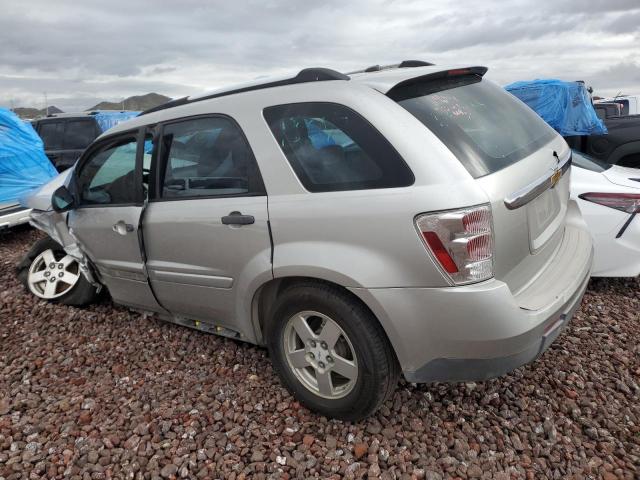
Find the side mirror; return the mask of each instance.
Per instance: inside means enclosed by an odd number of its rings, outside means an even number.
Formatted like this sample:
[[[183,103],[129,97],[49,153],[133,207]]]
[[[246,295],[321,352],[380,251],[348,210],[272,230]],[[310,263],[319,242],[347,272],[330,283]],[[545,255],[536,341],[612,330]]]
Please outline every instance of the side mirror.
[[[52,196],[51,203],[53,210],[59,213],[65,212],[72,209],[75,205],[75,201],[73,196],[66,186],[63,185],[54,191]]]

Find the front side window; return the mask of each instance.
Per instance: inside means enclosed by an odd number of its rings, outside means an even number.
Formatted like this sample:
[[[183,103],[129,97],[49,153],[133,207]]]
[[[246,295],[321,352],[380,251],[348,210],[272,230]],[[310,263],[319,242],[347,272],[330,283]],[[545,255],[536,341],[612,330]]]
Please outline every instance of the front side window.
[[[474,178],[493,173],[517,162],[549,142],[557,135],[538,115],[521,101],[498,86],[475,75],[462,76],[414,83],[392,89],[388,95],[413,115],[435,134],[456,156]]]
[[[342,105],[322,102],[286,104],[264,109],[264,116],[272,132],[294,171],[306,189],[312,192],[320,192],[400,187],[411,185],[414,181],[414,176],[404,161],[391,145],[372,125],[356,112]]]
[[[80,205],[99,205],[132,204],[137,202],[141,185],[137,184],[135,172],[136,168],[137,142],[136,137],[127,137],[110,144],[92,153],[89,159],[84,163],[78,176],[78,183],[80,194]]]
[[[86,148],[94,139],[96,136],[95,120],[91,119],[73,120],[67,122],[66,125],[64,139],[64,149],[73,149],[77,150]]]
[[[62,149],[63,129],[63,122],[59,121],[48,121],[40,123],[39,134],[43,141],[45,150],[58,150]]]
[[[209,118],[190,119],[166,125],[163,129],[161,141],[162,163],[165,167],[161,183],[161,195],[164,199],[221,196],[242,196],[264,194],[264,187],[253,154],[239,127],[231,120],[225,117],[213,117]]]

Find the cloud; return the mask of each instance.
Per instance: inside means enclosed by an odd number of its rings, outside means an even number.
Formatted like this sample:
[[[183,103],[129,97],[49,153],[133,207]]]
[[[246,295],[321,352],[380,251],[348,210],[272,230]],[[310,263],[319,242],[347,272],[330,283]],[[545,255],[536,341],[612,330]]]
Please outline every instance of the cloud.
[[[631,61],[618,63],[602,70],[597,71],[586,77],[586,81],[593,86],[596,92],[606,90],[609,95],[615,95],[619,93],[626,94],[638,94],[638,87],[640,84],[640,63]]]
[[[469,63],[489,65],[491,78],[504,83],[519,79],[546,77],[597,79],[599,88],[614,90],[618,84],[640,92],[640,85],[632,70],[615,66],[640,64],[640,55],[637,48],[640,5],[637,0],[511,0],[478,2],[474,0],[369,0],[305,2],[279,0],[236,2],[189,0],[174,2],[166,0],[57,1],[29,0],[4,4],[0,24],[0,105],[19,104],[27,106],[41,104],[44,90],[65,109],[77,108],[85,98],[89,107],[97,100],[118,100],[125,96],[155,91],[174,97],[195,94],[231,83],[243,82],[265,75],[279,75],[309,66],[324,66],[346,71],[378,63],[391,63],[412,57],[446,64]]]
[[[637,35],[640,27],[640,10],[638,11],[629,13],[625,13],[618,16],[607,25],[605,26],[605,30],[616,34],[633,33]]]

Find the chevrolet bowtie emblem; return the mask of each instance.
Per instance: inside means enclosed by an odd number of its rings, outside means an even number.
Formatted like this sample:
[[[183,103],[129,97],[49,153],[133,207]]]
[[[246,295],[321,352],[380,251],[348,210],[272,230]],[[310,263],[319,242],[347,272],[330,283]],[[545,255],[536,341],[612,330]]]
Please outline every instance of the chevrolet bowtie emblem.
[[[551,176],[551,188],[554,188],[556,185],[560,180],[562,176],[562,171],[559,169],[555,169],[555,170]]]

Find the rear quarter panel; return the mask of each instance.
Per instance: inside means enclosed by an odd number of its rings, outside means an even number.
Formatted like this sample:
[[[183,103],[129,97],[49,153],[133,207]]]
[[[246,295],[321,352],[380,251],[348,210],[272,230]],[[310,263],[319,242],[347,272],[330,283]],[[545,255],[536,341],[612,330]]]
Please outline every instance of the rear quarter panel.
[[[275,277],[304,276],[325,279],[347,287],[367,287],[443,286],[447,283],[426,251],[414,227],[414,217],[420,213],[486,203],[487,197],[457,159],[436,137],[408,112],[387,97],[363,85],[344,85],[349,82],[319,82],[302,88],[289,87],[283,99],[274,94],[262,106],[258,115],[243,115],[239,119],[256,155],[268,191],[269,212],[274,244],[273,272]],[[262,116],[262,108],[272,105],[311,101],[328,101],[348,106],[366,118],[397,150],[415,175],[415,183],[410,187],[336,192],[311,193],[305,190],[293,171]]]

